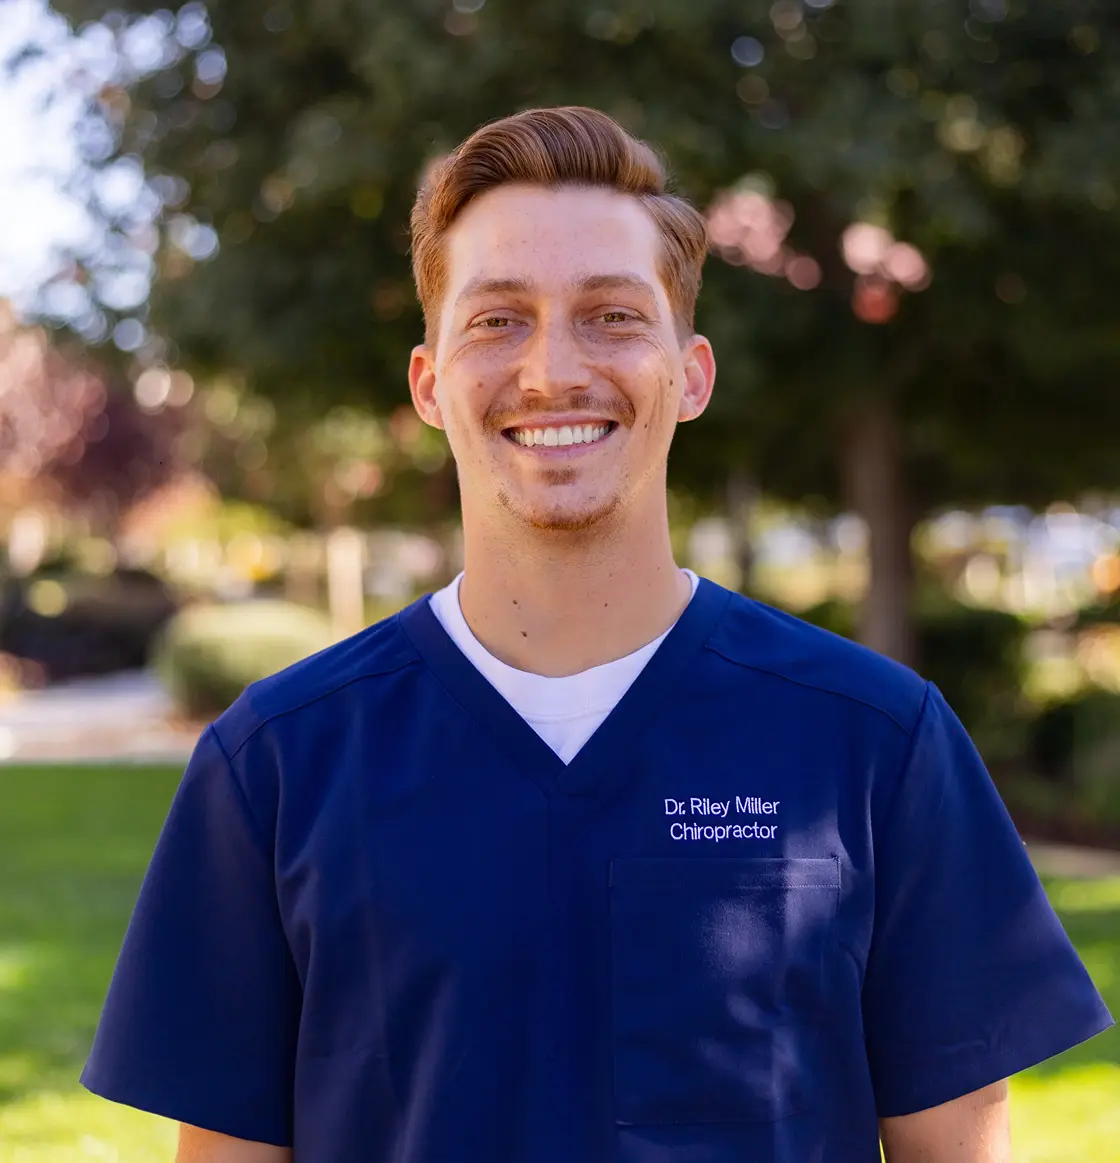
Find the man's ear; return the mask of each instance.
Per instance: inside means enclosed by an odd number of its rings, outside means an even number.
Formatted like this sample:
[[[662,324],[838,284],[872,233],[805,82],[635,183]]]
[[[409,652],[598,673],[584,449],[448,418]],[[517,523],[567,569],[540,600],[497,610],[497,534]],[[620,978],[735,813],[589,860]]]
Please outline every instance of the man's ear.
[[[716,373],[715,357],[710,343],[704,336],[694,335],[687,342],[682,353],[684,357],[684,386],[681,394],[678,417],[681,422],[694,419],[701,415],[709,403],[714,385]]]
[[[418,345],[412,351],[408,373],[411,397],[417,413],[424,422],[435,428],[443,430],[444,426],[435,393],[436,377],[433,350],[426,345]]]

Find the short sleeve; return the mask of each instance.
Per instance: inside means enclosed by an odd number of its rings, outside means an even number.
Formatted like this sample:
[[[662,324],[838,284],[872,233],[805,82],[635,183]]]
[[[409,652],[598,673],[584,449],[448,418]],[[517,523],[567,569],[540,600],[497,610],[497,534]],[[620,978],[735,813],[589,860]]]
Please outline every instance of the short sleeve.
[[[213,726],[198,742],[166,819],[129,925],[82,1082],[89,1090],[105,1098],[238,1138],[284,1146],[291,1144],[293,1074],[301,992],[278,912],[270,844],[258,831]]]
[[[875,832],[875,921],[864,981],[863,1008],[866,1044],[879,1117],[896,1116],[936,1106],[1020,1071],[1093,1036],[1113,1021],[1054,913],[1009,816],[969,737],[938,691],[930,685],[913,737],[908,761]]]

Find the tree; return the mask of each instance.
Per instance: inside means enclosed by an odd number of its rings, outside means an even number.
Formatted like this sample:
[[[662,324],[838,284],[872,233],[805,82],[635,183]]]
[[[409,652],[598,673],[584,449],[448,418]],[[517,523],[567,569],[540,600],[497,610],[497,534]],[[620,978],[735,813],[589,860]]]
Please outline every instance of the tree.
[[[138,3],[57,0],[73,20],[106,19],[121,38],[143,17],[163,38],[161,69],[110,97],[121,155],[141,155],[166,205],[153,319],[174,343],[168,354],[202,373],[237,368],[281,406],[347,402],[386,411],[404,400],[403,367],[421,326],[409,282],[404,226],[418,177],[427,161],[484,121],[524,106],[579,102],[600,106],[666,149],[682,191],[725,219],[703,298],[701,325],[717,342],[722,377],[710,418],[682,431],[672,461],[676,481],[714,498],[745,465],[765,490],[863,513],[871,530],[872,581],[861,636],[873,646],[910,661],[914,651],[908,615],[911,531],[917,517],[939,505],[998,499],[1037,501],[1120,483],[1111,433],[1120,421],[1120,345],[1110,298],[1119,273],[1120,33],[1107,0],[653,0],[413,1],[406,5],[357,0],[331,5],[188,4],[175,15]],[[780,236],[769,256],[750,251],[744,199]],[[215,230],[221,251],[209,262],[198,238]]]
[[[18,502],[56,504],[73,515],[83,518],[95,529],[111,536],[128,508],[174,478],[184,467],[178,438],[184,427],[183,415],[175,409],[145,410],[138,402],[131,387],[77,354],[54,348],[43,328],[20,328],[5,308],[0,311],[0,475]]]

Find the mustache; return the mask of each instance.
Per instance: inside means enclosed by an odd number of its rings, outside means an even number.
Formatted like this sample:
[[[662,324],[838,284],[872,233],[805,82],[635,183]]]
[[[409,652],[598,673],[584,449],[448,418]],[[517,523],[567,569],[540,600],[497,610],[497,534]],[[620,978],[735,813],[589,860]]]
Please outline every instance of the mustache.
[[[499,434],[516,423],[524,423],[528,420],[535,419],[547,420],[548,416],[574,412],[586,412],[614,421],[624,427],[632,427],[636,417],[635,407],[627,400],[618,398],[605,398],[590,392],[579,392],[564,399],[562,407],[525,401],[514,407],[502,401],[492,405],[483,416],[483,428],[489,432]]]

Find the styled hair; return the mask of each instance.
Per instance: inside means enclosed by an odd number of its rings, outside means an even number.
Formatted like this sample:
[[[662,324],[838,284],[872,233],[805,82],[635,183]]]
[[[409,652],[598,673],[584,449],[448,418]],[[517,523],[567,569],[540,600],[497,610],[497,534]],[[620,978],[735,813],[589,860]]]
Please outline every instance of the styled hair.
[[[596,109],[572,106],[528,110],[484,125],[427,170],[411,213],[412,266],[418,295],[424,313],[428,342],[433,342],[446,283],[446,235],[459,215],[472,200],[490,190],[508,184],[528,184],[553,189],[564,186],[604,187],[636,198],[652,217],[662,239],[658,268],[672,307],[679,334],[691,334],[707,244],[705,218],[688,202],[666,191],[666,168],[650,146],[632,136],[612,118]]]

